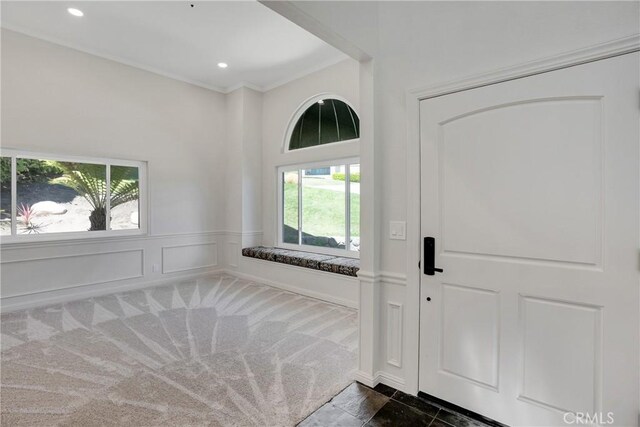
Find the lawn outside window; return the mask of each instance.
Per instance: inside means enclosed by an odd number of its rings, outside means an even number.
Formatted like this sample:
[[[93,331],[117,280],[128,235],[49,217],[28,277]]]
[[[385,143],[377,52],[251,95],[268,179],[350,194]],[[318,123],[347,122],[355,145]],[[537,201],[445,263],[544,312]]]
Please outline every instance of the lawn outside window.
[[[278,168],[278,235],[276,246],[284,248],[338,256],[358,258],[360,247],[360,168],[359,159],[351,158],[324,162],[285,166]]]
[[[3,244],[121,236],[146,234],[147,227],[146,182],[146,163],[138,161],[68,156],[3,149],[0,153],[0,234]]]

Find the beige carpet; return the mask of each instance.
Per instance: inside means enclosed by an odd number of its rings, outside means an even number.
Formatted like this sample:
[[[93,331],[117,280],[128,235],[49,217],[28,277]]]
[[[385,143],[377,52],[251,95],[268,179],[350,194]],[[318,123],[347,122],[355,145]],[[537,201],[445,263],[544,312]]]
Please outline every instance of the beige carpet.
[[[350,383],[357,364],[357,314],[353,310],[224,275],[218,275],[191,282],[93,298],[41,308],[3,314],[1,318],[2,346],[0,403],[3,425],[150,426],[154,425],[201,426],[293,426]]]

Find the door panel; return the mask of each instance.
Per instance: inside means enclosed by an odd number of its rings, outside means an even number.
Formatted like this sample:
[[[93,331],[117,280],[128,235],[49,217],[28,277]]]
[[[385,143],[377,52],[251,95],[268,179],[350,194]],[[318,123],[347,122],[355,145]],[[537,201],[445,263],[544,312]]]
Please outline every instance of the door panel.
[[[442,210],[441,239],[445,253],[452,252],[594,264],[600,260],[602,158],[601,153],[601,99],[568,98],[531,100],[481,110],[441,123],[439,145],[442,149],[442,156],[439,160]]]
[[[591,413],[596,411],[600,386],[598,382],[601,364],[600,356],[601,344],[601,307],[565,303],[551,300],[528,297],[521,297],[520,304],[523,350],[522,387],[519,398],[535,402],[564,411],[570,408],[582,408]]]
[[[442,317],[440,370],[468,381],[494,389],[498,389],[499,311],[499,298],[497,293],[492,291],[442,284],[441,311]],[[467,356],[473,354],[473,359]]]
[[[422,275],[421,297],[420,390],[512,425],[564,425],[564,412],[612,413],[616,425],[638,425],[638,327],[639,164],[638,57],[636,53],[422,101],[420,106],[421,124],[421,227],[423,235],[436,237],[436,265],[445,271],[432,276]]]

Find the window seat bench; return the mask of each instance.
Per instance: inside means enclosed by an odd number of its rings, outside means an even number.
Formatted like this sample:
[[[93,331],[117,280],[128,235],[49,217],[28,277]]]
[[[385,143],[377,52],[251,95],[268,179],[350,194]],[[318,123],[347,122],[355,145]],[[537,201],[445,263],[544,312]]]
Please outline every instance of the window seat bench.
[[[334,256],[301,251],[292,250],[270,247],[257,246],[257,247],[242,248],[242,255],[248,257],[296,266],[323,271],[350,276],[356,277],[359,269],[359,259]]]

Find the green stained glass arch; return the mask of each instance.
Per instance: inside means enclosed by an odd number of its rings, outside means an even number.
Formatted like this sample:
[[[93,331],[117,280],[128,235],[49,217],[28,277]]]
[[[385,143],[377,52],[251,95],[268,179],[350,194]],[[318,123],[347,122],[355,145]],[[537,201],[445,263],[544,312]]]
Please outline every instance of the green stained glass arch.
[[[346,102],[333,98],[328,97],[317,100],[307,107],[297,120],[290,135],[288,149],[293,150],[360,138],[359,118],[355,112]]]

